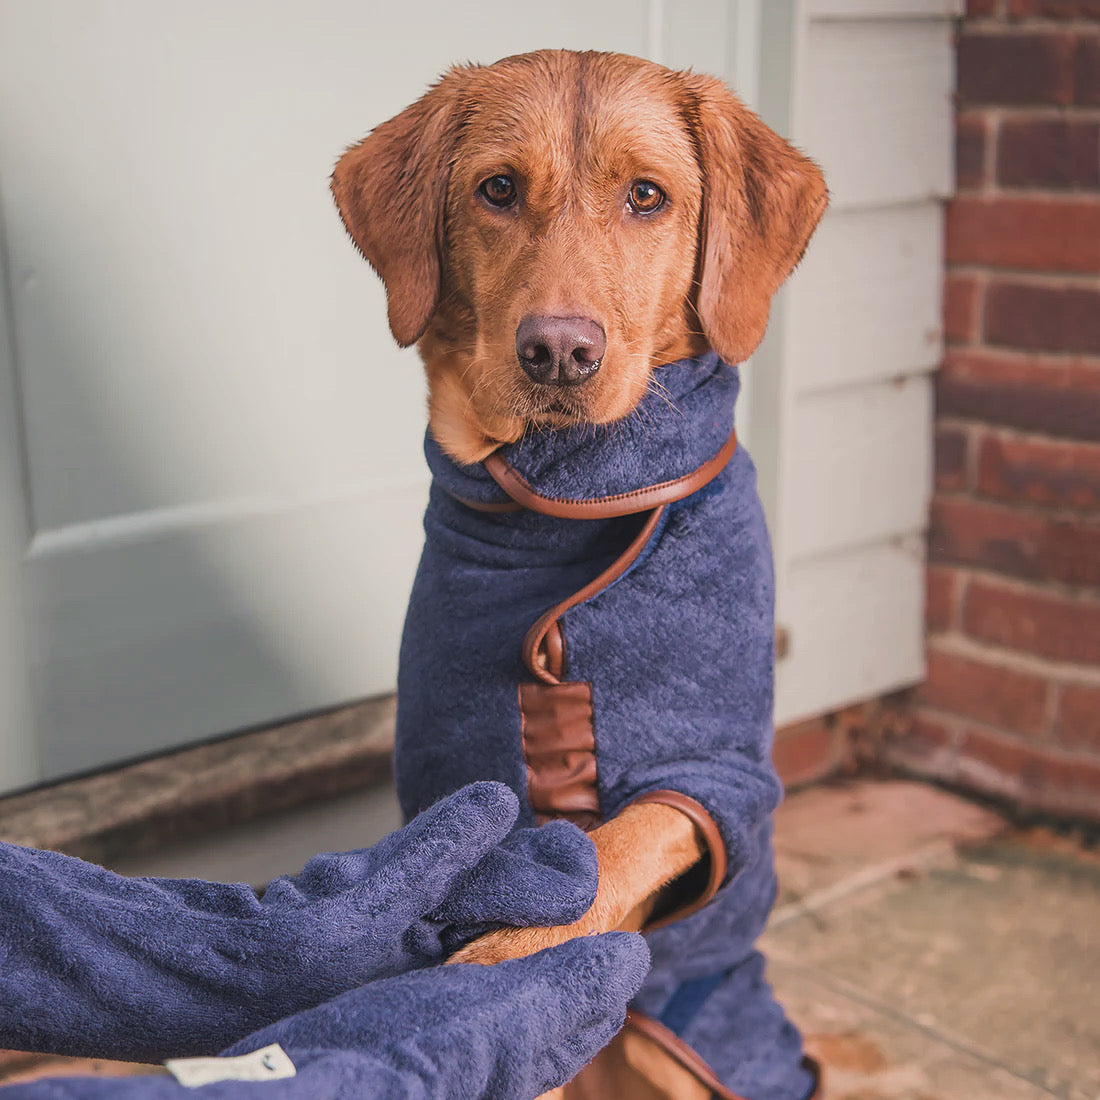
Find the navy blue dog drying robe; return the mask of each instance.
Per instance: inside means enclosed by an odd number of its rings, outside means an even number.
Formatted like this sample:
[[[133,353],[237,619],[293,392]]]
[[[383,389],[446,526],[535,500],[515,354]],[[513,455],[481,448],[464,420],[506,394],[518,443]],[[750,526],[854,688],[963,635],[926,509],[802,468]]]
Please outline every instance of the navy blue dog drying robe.
[[[771,552],[750,458],[736,443],[733,427],[738,371],[712,353],[658,368],[653,387],[630,418],[611,424],[532,433],[472,466],[458,466],[428,437],[425,452],[434,477],[425,521],[426,541],[405,625],[399,676],[396,761],[398,793],[409,817],[474,779],[500,779],[521,797],[521,825],[563,816],[589,828],[641,799],[669,803],[689,814],[706,835],[710,852],[698,880],[680,884],[686,905],[656,921],[648,935],[654,966],[633,1006],[635,1023],[686,1063],[706,1060],[698,1073],[720,1096],[764,1100],[803,1100],[815,1087],[797,1035],[763,980],[763,961],[753,948],[775,897],[770,819],[782,792],[771,761],[774,658],[774,587]]]

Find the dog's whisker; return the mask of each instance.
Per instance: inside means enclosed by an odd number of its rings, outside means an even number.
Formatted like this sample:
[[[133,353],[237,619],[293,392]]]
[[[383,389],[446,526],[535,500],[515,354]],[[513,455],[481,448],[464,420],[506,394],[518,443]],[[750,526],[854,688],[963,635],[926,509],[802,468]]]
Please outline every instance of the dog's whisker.
[[[648,384],[648,389],[662,400],[673,411],[679,415],[683,415],[683,411],[676,402],[671,394],[666,387],[655,378],[651,377]]]

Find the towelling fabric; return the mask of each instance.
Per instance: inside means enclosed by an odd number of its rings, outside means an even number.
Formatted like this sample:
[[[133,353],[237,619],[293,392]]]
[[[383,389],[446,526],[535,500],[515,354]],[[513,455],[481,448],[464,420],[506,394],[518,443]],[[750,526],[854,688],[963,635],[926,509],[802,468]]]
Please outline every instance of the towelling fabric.
[[[771,762],[774,659],[774,587],[771,552],[750,457],[736,445],[733,422],[738,371],[710,354],[657,368],[650,391],[632,416],[618,423],[532,433],[474,466],[458,466],[428,436],[425,449],[433,480],[425,522],[426,540],[404,628],[398,687],[396,779],[403,810],[410,817],[470,781],[493,778],[509,784],[522,800],[520,825],[565,815],[588,828],[641,798],[677,804],[699,824],[711,850],[701,876],[681,884],[682,905],[647,932],[654,966],[633,1007],[647,1029],[685,1062],[701,1055],[727,1095],[756,1100],[803,1100],[815,1087],[796,1033],[763,980],[763,961],[753,948],[775,896],[770,819],[782,792]]]

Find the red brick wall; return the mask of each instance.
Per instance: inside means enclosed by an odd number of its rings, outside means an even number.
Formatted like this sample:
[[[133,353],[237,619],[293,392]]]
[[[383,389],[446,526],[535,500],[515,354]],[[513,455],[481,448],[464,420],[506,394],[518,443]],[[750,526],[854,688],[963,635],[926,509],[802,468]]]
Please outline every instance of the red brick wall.
[[[917,771],[1014,800],[1024,808],[1100,820],[1100,0],[971,0],[958,37],[957,196],[947,210],[945,303],[946,355],[937,385],[936,490],[932,507],[928,583],[928,673],[910,733],[887,749],[893,760]]]

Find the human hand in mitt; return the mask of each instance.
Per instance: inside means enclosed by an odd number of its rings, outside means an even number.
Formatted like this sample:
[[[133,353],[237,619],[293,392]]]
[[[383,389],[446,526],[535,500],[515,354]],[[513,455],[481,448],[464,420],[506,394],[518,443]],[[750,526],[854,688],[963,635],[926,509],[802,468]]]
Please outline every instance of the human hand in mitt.
[[[509,834],[519,811],[516,796],[502,784],[482,781],[456,792],[371,848],[314,857],[299,874],[274,881],[259,900],[250,887],[191,880],[129,879],[61,854],[0,844],[0,1047],[151,1061],[169,1056],[213,1052],[249,1032],[369,982],[436,963],[469,938],[495,925],[567,924],[582,915],[594,898],[597,870],[592,842],[566,821]]]
[[[623,1024],[627,1002],[637,992],[648,968],[649,952],[640,935],[617,932],[574,940],[532,956],[491,966],[461,965],[434,968],[379,981],[344,994],[327,1003],[271,1025],[225,1051],[226,1056],[241,1055],[278,1044],[293,1066],[294,1076],[258,1081],[223,1080],[188,1090],[167,1075],[131,1078],[58,1078],[9,1087],[4,1100],[236,1100],[526,1100],[568,1081],[610,1040]]]

